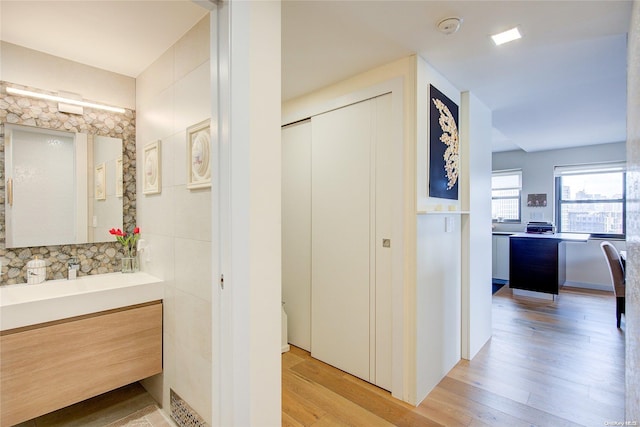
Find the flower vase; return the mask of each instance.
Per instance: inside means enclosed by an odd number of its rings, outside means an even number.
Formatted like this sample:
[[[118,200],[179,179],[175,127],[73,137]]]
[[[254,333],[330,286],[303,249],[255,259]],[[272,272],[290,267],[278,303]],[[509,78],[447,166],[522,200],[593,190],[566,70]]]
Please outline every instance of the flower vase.
[[[129,254],[129,255],[124,256],[121,260],[122,264],[122,273],[133,273],[138,271],[138,263],[137,256]]]

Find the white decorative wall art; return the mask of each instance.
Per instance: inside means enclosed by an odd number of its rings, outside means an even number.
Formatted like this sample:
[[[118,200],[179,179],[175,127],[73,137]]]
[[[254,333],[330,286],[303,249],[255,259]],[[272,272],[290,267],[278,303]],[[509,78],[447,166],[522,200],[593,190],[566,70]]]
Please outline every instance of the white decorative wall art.
[[[123,159],[121,155],[116,159],[115,168],[115,189],[116,197],[123,197]]]
[[[143,194],[156,194],[161,192],[161,141],[157,141],[145,145],[143,156]]]
[[[432,85],[429,85],[429,193],[429,197],[433,197],[458,200],[459,153],[458,105]]]
[[[94,178],[95,185],[94,186],[94,195],[96,200],[106,200],[106,188],[105,190],[106,182],[106,176],[105,163],[101,163],[96,165],[95,169]]]
[[[190,189],[206,188],[211,186],[211,168],[210,159],[211,147],[210,120],[208,119],[187,128],[187,187]]]

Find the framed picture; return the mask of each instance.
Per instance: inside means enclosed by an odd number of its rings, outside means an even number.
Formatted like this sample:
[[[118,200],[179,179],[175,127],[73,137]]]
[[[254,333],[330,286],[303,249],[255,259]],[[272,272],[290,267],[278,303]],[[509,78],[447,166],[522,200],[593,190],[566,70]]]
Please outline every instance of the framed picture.
[[[106,176],[105,162],[96,165],[95,169],[94,178],[95,182],[94,187],[94,195],[96,200],[106,200]]]
[[[187,128],[187,188],[192,189],[206,188],[211,186],[211,168],[210,159],[211,147],[210,120],[206,120]]]
[[[541,193],[539,194],[528,194],[527,201],[527,206],[530,207],[546,207],[547,205],[547,194],[545,193]]]
[[[145,145],[143,155],[143,194],[156,194],[161,192],[161,142],[160,140]]]
[[[115,168],[115,193],[116,197],[123,197],[123,159],[121,155],[116,159]]]
[[[432,85],[429,85],[429,196],[433,197],[458,200],[459,149],[458,116],[458,106],[450,99]]]

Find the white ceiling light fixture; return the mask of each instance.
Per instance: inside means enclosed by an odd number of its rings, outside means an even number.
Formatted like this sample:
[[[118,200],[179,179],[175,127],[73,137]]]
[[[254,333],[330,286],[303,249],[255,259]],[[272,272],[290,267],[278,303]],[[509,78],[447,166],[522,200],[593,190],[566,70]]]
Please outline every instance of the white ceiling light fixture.
[[[42,99],[85,107],[109,111],[117,113],[124,113],[126,109],[119,107],[114,107],[106,105],[89,102],[67,98],[64,97],[46,94],[26,90],[10,87],[6,88],[7,93]]]
[[[518,27],[513,28],[505,31],[491,36],[496,46],[497,46],[519,39],[522,37]]]
[[[437,24],[437,28],[442,34],[449,35],[457,32],[459,29],[463,20],[462,18],[458,17],[450,17],[440,20]]]

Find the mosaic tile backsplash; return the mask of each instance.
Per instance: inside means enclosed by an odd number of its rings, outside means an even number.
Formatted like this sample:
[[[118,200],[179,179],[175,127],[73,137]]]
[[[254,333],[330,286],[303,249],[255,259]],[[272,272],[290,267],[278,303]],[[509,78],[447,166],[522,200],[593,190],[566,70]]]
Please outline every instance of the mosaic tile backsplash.
[[[8,123],[66,131],[84,133],[123,139],[123,223],[126,231],[135,227],[136,213],[136,186],[135,179],[136,159],[135,136],[135,111],[127,109],[123,114],[108,112],[84,107],[84,115],[73,115],[58,111],[57,102],[36,99],[7,94],[5,88],[8,82],[0,82],[0,259],[2,263],[2,272],[0,285],[26,283],[26,263],[36,255],[47,262],[47,280],[62,279],[67,278],[67,261],[71,258],[76,258],[80,264],[79,276],[120,271],[121,245],[116,242],[96,243],[22,248],[5,248],[5,215],[4,124]],[[38,89],[9,84],[13,87],[42,92]]]

